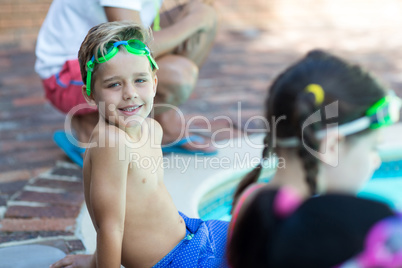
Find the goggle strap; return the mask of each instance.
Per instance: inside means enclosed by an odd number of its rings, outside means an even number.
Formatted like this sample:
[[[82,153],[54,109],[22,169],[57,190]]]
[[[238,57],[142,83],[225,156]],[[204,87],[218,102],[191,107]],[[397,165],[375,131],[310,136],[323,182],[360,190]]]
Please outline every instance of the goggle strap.
[[[98,57],[97,62],[99,63],[103,63],[109,60],[115,56],[118,52],[118,48],[117,47],[113,47],[113,49],[108,53],[101,57]]]
[[[382,99],[376,103],[367,111],[366,116],[370,116],[375,118],[370,126],[371,129],[375,129],[379,128],[383,126],[388,126],[398,121],[399,121],[400,112],[401,104],[401,99],[395,95],[394,91],[390,90],[387,96]]]
[[[91,85],[91,81],[92,71],[88,70],[87,72],[86,87],[86,92],[89,97],[91,93],[91,89],[90,87]]]
[[[346,136],[357,133],[364,130],[369,128],[371,124],[371,121],[369,117],[363,117],[341,125],[337,127],[338,129],[338,133],[344,135],[342,136]],[[317,131],[316,135],[317,139],[322,139],[326,135],[326,131],[324,130],[319,130],[321,131]],[[333,129],[336,129],[336,127],[332,127],[334,128],[328,128],[327,130],[329,131]]]
[[[126,50],[132,54],[137,55],[146,55],[149,54],[145,52],[147,51],[136,49],[137,48],[133,48],[128,45],[124,47],[126,48]]]
[[[95,58],[95,55],[92,56],[91,60],[87,62],[87,68],[86,91],[88,96],[90,96],[91,90],[90,85],[91,87],[91,82],[93,67],[94,69],[95,62],[99,63],[103,63],[109,60],[115,56],[118,52],[119,51],[118,46],[123,45],[124,45],[127,51],[133,54],[138,55],[146,55],[151,65],[152,69],[159,69],[159,68],[156,62],[150,54],[149,48],[139,40],[135,40],[141,43],[144,47],[143,49],[138,49],[134,48],[129,45],[128,41],[119,41],[114,43],[113,45],[113,49],[112,50],[101,57]]]
[[[375,103],[367,110],[366,115],[366,116],[370,116],[374,115],[382,108],[389,103],[390,96],[385,96]]]
[[[337,128],[339,133],[345,136],[357,133],[366,129],[376,129],[384,126],[388,126],[394,123],[399,120],[399,114],[402,103],[401,99],[397,97],[394,91],[390,90],[387,96],[384,97],[372,105],[366,112],[366,116],[341,125]],[[300,145],[300,139],[297,137],[290,137],[286,138],[276,138],[275,143],[281,147],[286,148],[292,148],[296,147]],[[337,129],[333,127],[327,129],[321,130],[316,132],[316,138],[321,139],[325,137],[326,133],[332,129]],[[397,113],[397,116],[394,117],[392,113]],[[384,114],[385,108],[386,110]]]
[[[148,54],[147,57],[151,64],[152,70],[154,69],[158,70],[159,68],[156,62],[151,55]]]
[[[299,138],[295,137],[291,137],[287,138],[276,138],[274,144],[278,145],[279,147],[286,148],[294,148],[298,146],[299,146],[300,142]]]
[[[128,41],[118,41],[114,43],[113,46],[117,48],[119,45],[128,45]]]
[[[352,134],[357,133],[370,127],[371,122],[370,118],[366,117],[364,117],[341,125],[337,127],[338,131],[338,133],[347,136]],[[292,148],[296,147],[300,145],[300,139],[296,137],[291,137],[287,138],[276,138],[275,143],[279,146],[283,148]],[[315,135],[317,137],[316,138],[320,140],[324,138],[327,133],[327,131],[331,131],[336,129],[336,127],[326,129],[317,131]]]

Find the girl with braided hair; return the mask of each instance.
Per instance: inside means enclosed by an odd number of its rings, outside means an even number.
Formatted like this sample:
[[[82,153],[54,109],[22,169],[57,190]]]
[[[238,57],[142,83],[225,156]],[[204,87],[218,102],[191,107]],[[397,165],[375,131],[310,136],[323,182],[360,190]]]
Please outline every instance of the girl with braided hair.
[[[232,221],[229,230],[229,238],[227,254],[231,267],[268,267],[269,253],[273,247],[272,243],[286,216],[292,213],[303,200],[311,196],[336,193],[352,196],[361,188],[381,162],[376,148],[380,138],[380,128],[399,120],[400,100],[385,89],[374,77],[357,65],[353,65],[340,58],[323,51],[315,50],[310,52],[302,59],[287,69],[277,77],[270,88],[266,104],[267,110],[265,115],[271,126],[264,139],[265,148],[262,155],[263,160],[273,153],[285,160],[285,168],[278,168],[273,178],[266,184],[255,184],[263,168],[261,163],[240,182],[234,196]],[[283,119],[278,123],[278,117]]]

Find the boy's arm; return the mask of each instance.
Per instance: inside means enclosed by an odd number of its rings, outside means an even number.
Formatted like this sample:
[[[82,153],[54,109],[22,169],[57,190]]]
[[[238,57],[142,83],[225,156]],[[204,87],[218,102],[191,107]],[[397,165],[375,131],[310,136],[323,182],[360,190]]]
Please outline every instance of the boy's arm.
[[[116,130],[112,130],[105,137],[106,141],[116,141],[114,144],[107,142],[106,146],[91,149],[91,168],[90,201],[90,208],[93,212],[95,225],[97,232],[97,247],[95,255],[96,267],[107,267],[105,268],[120,267],[121,262],[122,244],[124,229],[126,198],[126,185],[128,165],[129,158],[124,154],[119,156],[119,150],[124,151],[125,147],[119,148],[119,144],[124,144],[125,137],[124,134]]]
[[[190,2],[187,14],[171,25],[156,32],[153,32],[154,40],[151,49],[155,57],[156,58],[164,54],[172,52],[177,47],[199,31],[207,31],[214,25],[215,21],[211,20],[208,14],[210,13],[211,6],[202,4],[199,0]],[[141,23],[140,14],[138,11],[112,7],[105,7],[105,12],[109,21],[133,20],[138,23]]]

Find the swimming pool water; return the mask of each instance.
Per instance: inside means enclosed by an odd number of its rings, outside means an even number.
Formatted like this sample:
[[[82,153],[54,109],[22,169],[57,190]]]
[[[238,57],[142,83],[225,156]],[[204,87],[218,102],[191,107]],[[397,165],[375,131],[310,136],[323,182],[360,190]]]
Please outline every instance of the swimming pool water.
[[[375,171],[372,178],[357,196],[383,201],[395,209],[402,210],[402,160],[393,161],[383,162],[379,169]],[[231,218],[230,212],[231,208],[232,198],[237,184],[243,175],[235,177],[228,182],[214,189],[202,199],[199,205],[199,215],[203,220],[216,219],[225,220],[229,221]],[[258,181],[264,182],[268,182],[273,174],[272,172],[270,175],[264,177]]]

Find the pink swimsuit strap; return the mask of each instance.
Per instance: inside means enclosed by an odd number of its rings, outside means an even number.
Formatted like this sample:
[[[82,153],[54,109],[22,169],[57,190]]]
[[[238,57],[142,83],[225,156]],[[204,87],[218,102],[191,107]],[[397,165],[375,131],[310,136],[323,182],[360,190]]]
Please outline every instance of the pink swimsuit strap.
[[[241,195],[233,213],[231,226],[230,228],[229,239],[231,239],[235,224],[237,220],[238,214],[245,201],[250,195],[252,193],[258,189],[264,186],[264,184],[254,184],[246,189],[244,193]]]

